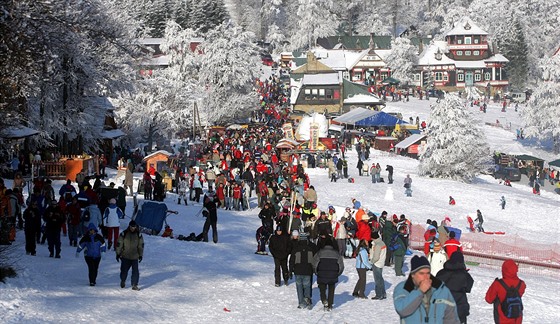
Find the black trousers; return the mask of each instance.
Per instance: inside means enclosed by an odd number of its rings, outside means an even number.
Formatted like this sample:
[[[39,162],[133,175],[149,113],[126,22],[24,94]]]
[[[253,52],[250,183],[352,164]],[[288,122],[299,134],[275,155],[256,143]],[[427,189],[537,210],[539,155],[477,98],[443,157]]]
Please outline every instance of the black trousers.
[[[85,260],[87,264],[88,268],[88,272],[89,282],[95,284],[98,273],[98,270],[101,258],[97,258],[86,256],[85,255]]]
[[[25,230],[25,239],[26,243],[25,248],[27,253],[35,254],[36,252],[36,239],[37,231],[33,229],[27,229],[29,230]]]
[[[275,284],[280,285],[281,283],[281,277],[286,281],[288,281],[289,276],[288,271],[287,263],[288,259],[282,259],[274,258],[275,268],[275,273],[274,271],[275,279]],[[281,275],[281,271],[282,272],[282,276]]]
[[[365,297],[366,277],[367,269],[363,268],[357,268],[358,276],[359,277],[354,289],[353,293],[361,297]]]
[[[208,233],[211,226],[212,230],[213,242],[216,243],[218,242],[217,222],[218,221],[212,221],[208,216],[203,227],[203,240],[204,242],[208,242]]]
[[[335,288],[335,284],[333,283],[331,284],[318,284],[318,285],[320,292],[320,297],[323,304],[324,304],[326,300],[328,307],[332,307],[334,300]],[[327,287],[328,289],[328,298],[327,295]]]

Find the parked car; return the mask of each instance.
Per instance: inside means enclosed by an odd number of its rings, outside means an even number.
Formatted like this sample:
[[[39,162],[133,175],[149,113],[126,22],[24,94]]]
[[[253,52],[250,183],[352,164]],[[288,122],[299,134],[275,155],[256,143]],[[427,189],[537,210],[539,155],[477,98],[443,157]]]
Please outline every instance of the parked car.
[[[522,92],[511,92],[505,94],[505,98],[518,103],[522,103],[526,102],[527,98],[526,93]]]
[[[520,181],[521,179],[521,173],[519,169],[514,167],[505,167],[499,166],[494,172],[494,177],[495,179],[499,179],[513,181]]]

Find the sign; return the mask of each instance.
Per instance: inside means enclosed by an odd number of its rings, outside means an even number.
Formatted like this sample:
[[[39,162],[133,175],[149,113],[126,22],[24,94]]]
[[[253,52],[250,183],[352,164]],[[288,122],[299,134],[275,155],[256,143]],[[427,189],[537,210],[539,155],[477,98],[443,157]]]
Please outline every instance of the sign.
[[[310,126],[310,136],[309,147],[307,147],[311,150],[317,150],[319,146],[319,124],[317,123],[311,123]]]
[[[294,138],[293,127],[291,123],[286,123],[282,125],[282,128],[284,132],[285,136],[285,138],[292,140],[296,140]]]

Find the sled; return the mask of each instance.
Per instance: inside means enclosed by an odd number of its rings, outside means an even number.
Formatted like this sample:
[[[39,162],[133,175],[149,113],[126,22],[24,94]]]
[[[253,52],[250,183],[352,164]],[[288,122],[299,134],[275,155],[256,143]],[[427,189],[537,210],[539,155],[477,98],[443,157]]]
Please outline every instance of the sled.
[[[467,216],[467,220],[469,225],[468,229],[472,232],[476,232],[475,225],[473,220],[471,216]]]
[[[505,235],[505,232],[499,231],[495,231],[493,232],[483,232],[483,233],[491,235]]]
[[[177,212],[168,210],[166,204],[162,202],[150,201],[145,201],[140,205],[136,205],[134,215],[132,219],[136,221],[137,225],[143,228],[150,230],[152,235],[158,235],[161,231],[165,222],[166,226],[167,224],[166,219],[168,214],[172,213],[177,214]]]

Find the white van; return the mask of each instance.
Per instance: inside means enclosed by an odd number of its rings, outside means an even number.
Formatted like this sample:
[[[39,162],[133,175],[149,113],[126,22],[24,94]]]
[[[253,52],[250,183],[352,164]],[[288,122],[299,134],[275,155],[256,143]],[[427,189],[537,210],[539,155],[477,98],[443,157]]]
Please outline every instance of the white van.
[[[506,98],[507,98],[514,102],[520,103],[524,103],[527,99],[526,94],[523,92],[511,92],[506,94]]]

